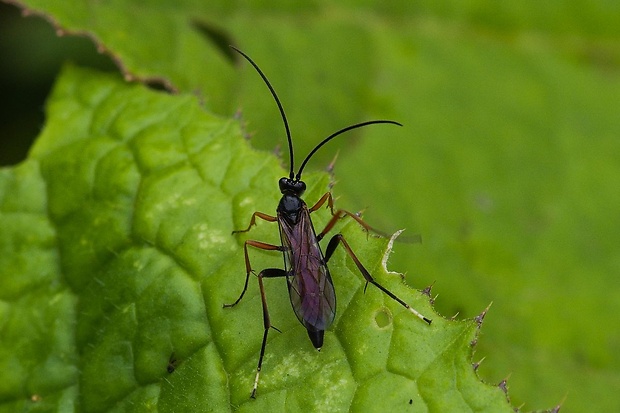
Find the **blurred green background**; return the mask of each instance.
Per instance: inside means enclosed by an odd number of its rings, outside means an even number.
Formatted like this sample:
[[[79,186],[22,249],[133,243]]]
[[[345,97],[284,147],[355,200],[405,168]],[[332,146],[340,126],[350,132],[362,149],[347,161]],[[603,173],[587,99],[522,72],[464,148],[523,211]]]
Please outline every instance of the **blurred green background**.
[[[389,6],[357,1],[336,6],[320,2],[308,3],[301,8],[283,4],[201,5],[198,15],[207,48],[217,51],[213,66],[205,65],[206,86],[199,92],[209,110],[231,117],[239,108],[254,145],[269,150],[285,144],[280,117],[264,85],[247,64],[235,67],[216,41],[215,32],[239,46],[259,63],[278,91],[288,115],[296,145],[297,163],[320,139],[351,123],[376,118],[389,118],[405,123],[404,129],[381,124],[339,139],[320,151],[309,167],[324,168],[337,153],[335,193],[339,206],[352,210],[366,209],[364,218],[372,225],[387,231],[406,228],[406,234],[422,234],[423,244],[399,243],[390,261],[391,269],[406,272],[410,284],[420,289],[433,282],[437,310],[445,316],[474,317],[492,302],[473,361],[486,357],[478,372],[483,379],[494,384],[509,376],[510,399],[525,410],[549,408],[564,400],[563,411],[620,411],[620,330],[617,319],[620,311],[620,217],[620,115],[620,3],[603,0],[555,2],[390,2]],[[19,163],[44,122],[42,104],[63,61],[116,70],[109,57],[99,54],[90,39],[67,36],[58,38],[50,24],[39,18],[22,18],[17,8],[0,3],[1,166]]]

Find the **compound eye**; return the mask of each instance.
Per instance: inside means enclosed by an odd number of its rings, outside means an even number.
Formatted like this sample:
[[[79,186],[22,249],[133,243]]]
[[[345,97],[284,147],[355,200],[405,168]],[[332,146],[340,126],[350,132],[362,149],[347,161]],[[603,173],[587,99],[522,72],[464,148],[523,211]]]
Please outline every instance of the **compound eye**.
[[[284,177],[279,180],[279,188],[282,194],[283,193],[289,191],[294,191],[294,184],[295,184],[291,179]]]
[[[305,182],[301,181],[297,181],[294,185],[295,187],[295,191],[297,195],[301,195],[305,192],[306,188],[306,186]]]
[[[279,180],[279,187],[282,194],[287,193],[292,193],[299,196],[306,190],[306,185],[303,181],[299,181],[284,177]]]
[[[288,182],[289,180],[289,179],[284,177],[279,180],[279,188],[282,193],[288,186],[287,180]]]

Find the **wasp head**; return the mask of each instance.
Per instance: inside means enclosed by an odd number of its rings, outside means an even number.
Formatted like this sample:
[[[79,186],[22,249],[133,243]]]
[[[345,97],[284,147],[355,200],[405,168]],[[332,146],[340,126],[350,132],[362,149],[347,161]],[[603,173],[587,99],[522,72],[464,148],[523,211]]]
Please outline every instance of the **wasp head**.
[[[306,188],[306,184],[300,180],[283,177],[279,181],[279,187],[282,194],[295,195],[299,197],[305,192]]]

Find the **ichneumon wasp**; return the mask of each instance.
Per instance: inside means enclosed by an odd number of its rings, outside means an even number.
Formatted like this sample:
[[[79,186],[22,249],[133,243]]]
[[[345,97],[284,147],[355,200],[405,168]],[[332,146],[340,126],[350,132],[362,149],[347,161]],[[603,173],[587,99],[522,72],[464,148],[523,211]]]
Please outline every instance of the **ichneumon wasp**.
[[[255,273],[251,266],[248,254],[248,246],[264,250],[281,251],[284,257],[284,269],[270,268],[262,270],[257,277],[260,290],[264,323],[264,331],[259,359],[251,398],[255,398],[269,330],[275,328],[271,324],[263,282],[263,278],[286,277],[290,300],[296,316],[305,328],[314,347],[320,350],[323,344],[324,333],[334,321],[336,310],[336,295],[327,264],[337,246],[341,244],[354,262],[366,281],[366,285],[371,283],[422,320],[430,324],[431,320],[421,314],[376,281],[361,263],[341,233],[334,235],[328,244],[324,255],[319,243],[334,226],[338,220],[348,216],[355,220],[367,231],[378,232],[367,224],[356,214],[343,210],[334,211],[332,194],[328,191],[309,209],[301,197],[307,186],[301,179],[302,171],[313,155],[325,144],[341,134],[350,130],[373,124],[392,124],[402,126],[399,122],[387,120],[374,120],[351,125],[335,132],[323,140],[307,155],[296,174],[294,172],[294,160],[292,140],[286,116],[278,96],[267,78],[255,62],[247,54],[232,46],[230,47],[240,54],[254,67],[269,89],[279,109],[284,125],[288,141],[290,164],[290,175],[279,180],[279,186],[282,197],[276,209],[276,216],[254,211],[247,229],[235,230],[233,234],[249,231],[259,218],[268,222],[278,222],[281,245],[275,245],[253,240],[245,240],[244,245],[246,275],[244,287],[238,299],[233,304],[224,304],[225,308],[232,307],[239,303],[247,290],[250,273]],[[323,231],[316,233],[310,215],[326,203],[333,215]]]

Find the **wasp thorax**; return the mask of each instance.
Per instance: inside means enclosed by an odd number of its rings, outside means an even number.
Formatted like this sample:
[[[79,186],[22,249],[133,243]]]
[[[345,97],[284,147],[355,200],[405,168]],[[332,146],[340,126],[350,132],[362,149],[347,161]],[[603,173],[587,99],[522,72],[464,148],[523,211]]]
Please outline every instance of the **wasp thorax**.
[[[306,184],[302,181],[284,177],[279,180],[279,187],[282,194],[294,194],[300,196],[305,192],[306,188]]]
[[[298,195],[291,193],[285,193],[282,197],[278,206],[277,210],[279,214],[281,214],[282,218],[289,222],[291,225],[295,225],[299,221],[300,213],[304,203]]]

